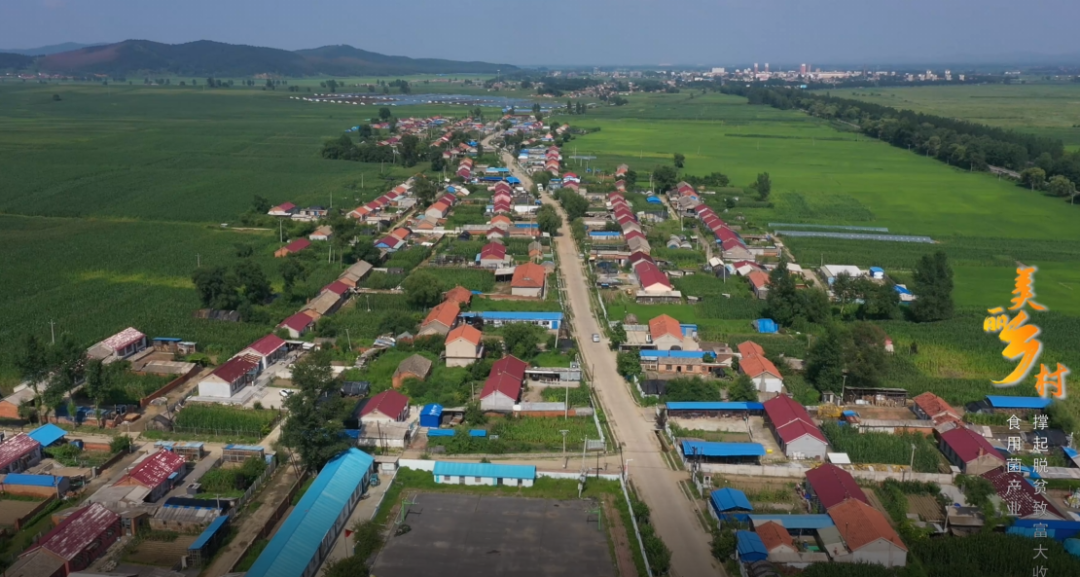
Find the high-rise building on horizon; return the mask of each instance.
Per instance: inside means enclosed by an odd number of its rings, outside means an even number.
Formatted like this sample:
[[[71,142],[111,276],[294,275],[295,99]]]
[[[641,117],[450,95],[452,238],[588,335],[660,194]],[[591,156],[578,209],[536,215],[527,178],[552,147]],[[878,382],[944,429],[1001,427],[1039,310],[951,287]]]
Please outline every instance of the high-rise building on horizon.
[[[769,63],[765,63],[764,66],[764,71],[765,73],[769,73]]]
[[[800,65],[800,75],[805,75],[807,72],[807,66],[805,63]]]
[[[754,74],[757,74],[758,72],[758,63],[755,62],[753,66],[753,70]]]

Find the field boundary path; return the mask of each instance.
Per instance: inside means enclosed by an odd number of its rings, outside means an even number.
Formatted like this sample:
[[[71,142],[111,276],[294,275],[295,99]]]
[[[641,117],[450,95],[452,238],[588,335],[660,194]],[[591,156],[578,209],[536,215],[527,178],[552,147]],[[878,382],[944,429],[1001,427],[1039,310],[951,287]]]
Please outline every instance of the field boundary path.
[[[260,507],[242,519],[237,528],[237,534],[213,561],[201,574],[213,577],[228,574],[248,549],[249,545],[256,540],[278,508],[278,504],[285,500],[297,478],[294,467],[288,463],[282,463],[279,467],[280,471],[256,498],[265,505]]]
[[[672,553],[671,575],[678,577],[695,577],[727,573],[715,561],[711,553],[710,538],[702,529],[696,512],[681,493],[676,483],[689,478],[685,472],[672,472],[662,458],[653,419],[636,404],[626,383],[618,374],[614,354],[591,308],[589,289],[567,217],[562,208],[546,191],[540,194],[544,203],[553,206],[564,220],[559,235],[553,239],[558,253],[558,264],[566,284],[564,302],[570,310],[571,323],[577,335],[582,359],[594,377],[594,389],[606,413],[609,425],[616,439],[622,442],[623,457],[632,463],[628,470],[641,497],[649,505],[651,522]],[[532,179],[504,149],[502,155],[511,172],[528,188],[533,187]],[[588,337],[593,334],[601,334],[601,343],[595,343]],[[490,136],[484,143],[490,147]]]

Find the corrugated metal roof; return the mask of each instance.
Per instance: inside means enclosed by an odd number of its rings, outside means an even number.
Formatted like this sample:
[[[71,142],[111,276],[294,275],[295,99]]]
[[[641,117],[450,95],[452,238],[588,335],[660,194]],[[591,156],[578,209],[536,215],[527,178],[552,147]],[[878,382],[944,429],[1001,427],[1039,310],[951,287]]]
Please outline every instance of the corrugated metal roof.
[[[199,550],[206,546],[209,541],[222,527],[228,520],[229,516],[220,516],[211,523],[188,548],[189,551],[194,550]]]
[[[44,447],[48,447],[65,436],[67,432],[53,424],[46,424],[28,433],[28,435]]]
[[[743,492],[737,489],[731,488],[723,488],[712,492],[710,498],[715,507],[721,512],[739,509],[749,511],[753,511],[753,506]]]
[[[814,514],[812,515],[750,515],[750,519],[755,525],[769,521],[776,522],[780,524],[789,530],[818,529],[835,526],[835,524],[830,516],[826,514]]]
[[[14,462],[31,452],[38,450],[42,445],[25,433],[21,433],[0,444],[0,470],[4,470]]]
[[[1044,409],[1050,405],[1052,401],[1048,398],[1034,397],[993,396],[985,396],[992,407],[996,408],[1035,409]]]
[[[477,463],[444,462],[440,461],[435,463],[433,473],[436,477],[441,476],[452,476],[517,479],[536,479],[536,466]]]
[[[265,452],[265,448],[261,446],[255,445],[251,445],[229,444],[224,447],[225,450],[247,451],[256,452]]]
[[[674,410],[736,410],[759,411],[764,409],[763,403],[757,402],[669,402],[665,405],[669,411]]]
[[[763,561],[768,558],[768,551],[760,538],[756,533],[748,531],[736,531],[737,545],[737,550],[739,559],[745,562]]]
[[[375,459],[357,448],[351,448],[328,463],[323,469],[246,575],[248,577],[301,577],[312,560],[318,553],[319,548],[337,518],[348,505],[348,501],[357,486],[363,483]]]
[[[99,504],[95,503],[74,513],[58,525],[39,542],[40,546],[62,558],[69,561],[79,554],[84,548],[97,538],[111,525],[119,520],[119,516]]]
[[[733,443],[707,442],[684,440],[682,444],[683,455],[696,455],[708,457],[729,457],[762,456],[766,454],[764,447],[760,444],[756,443]]]
[[[436,404],[429,404],[424,406],[421,412],[421,415],[437,416],[441,416],[443,409],[442,405]]]
[[[538,320],[559,321],[563,320],[564,315],[560,312],[519,312],[497,311],[480,311],[475,313],[485,319],[498,320]]]
[[[160,450],[142,461],[131,470],[127,475],[147,487],[154,488],[161,484],[173,474],[182,469],[186,464],[184,457],[166,450]]]
[[[641,359],[658,358],[690,358],[699,359],[703,358],[705,354],[712,354],[707,351],[693,351],[671,350],[664,351],[658,350],[643,350],[639,353]]]
[[[55,487],[60,478],[50,475],[20,474],[9,474],[2,477],[0,484],[11,485],[35,486],[44,487]]]
[[[427,435],[429,438],[434,437],[452,437],[456,435],[456,431],[452,429],[428,429]]]

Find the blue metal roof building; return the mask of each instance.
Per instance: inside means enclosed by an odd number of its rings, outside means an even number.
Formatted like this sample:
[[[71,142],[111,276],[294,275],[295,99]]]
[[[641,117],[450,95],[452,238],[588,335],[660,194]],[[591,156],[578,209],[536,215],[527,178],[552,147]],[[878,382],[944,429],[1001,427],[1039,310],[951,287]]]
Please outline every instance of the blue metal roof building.
[[[1044,410],[1053,402],[1049,398],[1031,397],[996,396],[987,395],[986,399],[992,408],[997,409],[1015,409]]]
[[[521,322],[540,325],[552,330],[560,329],[564,316],[562,312],[527,312],[505,311],[478,311],[480,312],[462,313],[462,317],[467,318],[479,316],[487,324],[493,324],[497,326],[505,324],[521,323]]]
[[[684,457],[706,458],[710,460],[725,461],[753,462],[766,454],[764,447],[757,443],[729,443],[682,440],[682,450]]]
[[[641,359],[677,358],[703,358],[705,354],[713,354],[706,351],[693,351],[671,350],[664,351],[662,350],[641,350],[639,353]]]
[[[66,435],[66,431],[53,424],[46,424],[28,433],[28,436],[35,440],[43,447],[48,447],[60,440]]]
[[[209,525],[188,548],[189,555],[193,557],[193,564],[197,566],[209,560],[213,555],[221,544],[227,534],[225,528],[230,518],[228,515],[223,515],[216,518]]]
[[[763,411],[764,407],[763,403],[757,402],[668,402],[666,405],[668,411]]]
[[[749,517],[752,525],[756,526],[769,521],[776,522],[780,524],[790,532],[806,530],[817,530],[829,527],[836,526],[830,515],[824,514],[792,515],[757,515],[751,514]]]
[[[743,522],[747,521],[749,512],[753,510],[753,507],[743,492],[737,489],[729,488],[724,488],[713,491],[710,496],[711,510],[716,519],[732,518]]]
[[[443,407],[438,404],[429,404],[424,406],[420,415],[420,426],[438,428],[441,423],[441,418],[443,411]]]
[[[351,448],[334,458],[324,467],[270,542],[247,573],[247,577],[310,577],[317,572],[333,542],[344,527],[354,507],[366,489],[374,461],[373,457],[356,448]]]
[[[496,485],[531,487],[536,477],[536,466],[480,463],[446,462],[439,461],[435,463],[433,473],[435,482],[445,484],[483,485],[498,486]]]
[[[768,557],[768,551],[761,539],[756,533],[749,531],[736,531],[737,547],[737,552],[739,560],[745,563],[760,561],[765,561]]]
[[[618,238],[621,236],[621,232],[615,231],[590,231],[589,236],[593,238]]]
[[[59,485],[66,485],[65,478],[48,475],[26,474],[13,474],[4,475],[2,484],[43,487],[56,487]]]
[[[428,438],[437,437],[452,437],[456,435],[456,431],[452,429],[430,429],[427,433]]]

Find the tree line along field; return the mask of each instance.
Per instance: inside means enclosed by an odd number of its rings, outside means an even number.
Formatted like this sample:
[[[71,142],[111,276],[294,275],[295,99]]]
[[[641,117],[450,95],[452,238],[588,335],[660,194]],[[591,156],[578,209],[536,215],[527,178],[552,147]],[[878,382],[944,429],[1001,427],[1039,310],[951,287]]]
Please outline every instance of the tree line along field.
[[[830,91],[836,96],[849,97],[881,105],[955,118],[1059,139],[1072,149],[1080,145],[1080,85],[1073,83],[1036,83],[1020,85],[988,84],[982,85],[903,87],[843,89]]]

